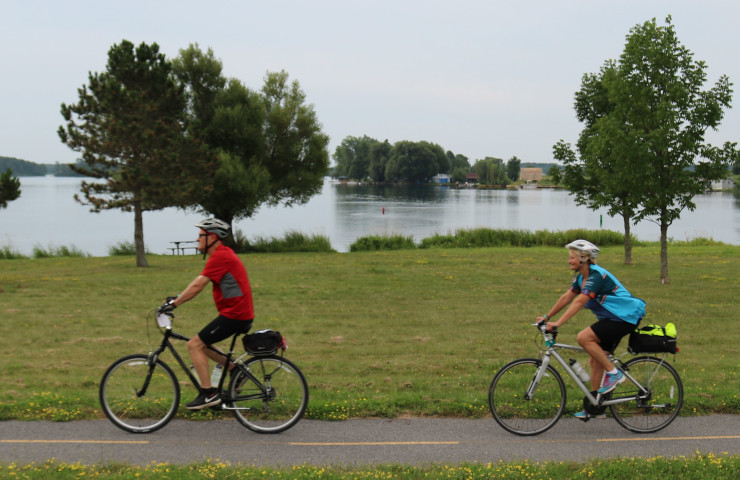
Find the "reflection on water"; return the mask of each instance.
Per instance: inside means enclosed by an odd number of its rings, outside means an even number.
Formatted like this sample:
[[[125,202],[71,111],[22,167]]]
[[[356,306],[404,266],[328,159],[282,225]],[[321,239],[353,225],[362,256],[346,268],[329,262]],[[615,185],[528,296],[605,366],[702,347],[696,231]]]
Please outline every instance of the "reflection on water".
[[[282,237],[288,230],[327,236],[336,250],[345,252],[358,237],[370,235],[411,235],[417,242],[426,237],[479,227],[530,230],[562,230],[574,228],[622,230],[622,217],[609,218],[604,211],[593,211],[577,204],[567,192],[560,190],[483,190],[422,186],[405,187],[337,184],[326,182],[321,193],[305,205],[290,208],[268,207],[260,209],[253,218],[236,222],[235,227],[252,239],[256,237]],[[74,246],[93,255],[107,255],[108,247],[133,238],[133,214],[114,210],[95,214],[73,200],[73,195],[79,192],[80,179],[47,177],[21,177],[22,196],[0,212],[0,247],[9,246],[23,254],[30,254],[34,246]],[[669,229],[669,236],[678,240],[704,237],[740,245],[740,201],[731,194],[719,192],[695,197],[696,211],[684,213]],[[201,219],[201,215],[174,209],[144,213],[145,241],[149,250],[155,253],[167,253],[172,241],[193,240],[197,234],[192,225]],[[656,224],[645,221],[633,227],[633,233],[643,240],[658,240],[660,231]]]

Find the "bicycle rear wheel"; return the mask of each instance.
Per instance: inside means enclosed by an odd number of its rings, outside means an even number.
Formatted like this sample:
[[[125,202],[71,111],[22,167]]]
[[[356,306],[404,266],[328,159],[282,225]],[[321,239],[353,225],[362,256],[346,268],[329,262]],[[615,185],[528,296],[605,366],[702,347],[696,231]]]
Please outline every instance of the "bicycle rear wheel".
[[[258,433],[277,433],[287,430],[298,422],[305,412],[308,402],[308,385],[302,373],[295,364],[285,358],[271,355],[250,358],[245,364],[238,366],[239,370],[234,372],[229,387],[229,405],[238,421],[251,430]],[[254,378],[246,374],[242,369],[246,369]]]
[[[680,377],[674,368],[662,359],[647,356],[635,358],[625,363],[623,368],[639,383],[648,390],[645,398],[627,402],[610,405],[611,412],[617,422],[628,430],[637,433],[651,433],[659,431],[669,425],[679,413],[683,403],[683,387]],[[640,395],[638,387],[628,379],[617,387],[611,394],[611,399]]]
[[[132,433],[148,433],[159,429],[166,425],[176,414],[180,398],[180,391],[175,374],[165,363],[158,359],[152,369],[149,364],[149,356],[144,354],[135,354],[121,358],[113,363],[103,375],[99,390],[99,399],[104,412],[110,421],[119,428]],[[147,378],[151,371],[151,376],[147,384]]]
[[[541,365],[541,360],[532,358],[526,358],[514,361],[501,368],[494,377],[489,389],[489,405],[494,419],[506,430],[514,434],[526,436],[540,434],[551,428],[560,418],[565,408],[566,402],[566,389],[561,377],[552,366],[548,366],[531,398],[526,398],[526,394],[530,387]]]

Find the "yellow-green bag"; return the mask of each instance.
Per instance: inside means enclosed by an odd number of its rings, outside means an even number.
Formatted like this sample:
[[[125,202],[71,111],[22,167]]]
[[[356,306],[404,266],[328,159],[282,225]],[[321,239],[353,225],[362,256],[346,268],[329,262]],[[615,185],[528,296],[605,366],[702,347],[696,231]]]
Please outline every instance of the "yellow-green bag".
[[[638,328],[630,334],[628,349],[630,353],[659,353],[666,352],[676,354],[679,350],[677,343],[677,332],[674,324],[669,323],[664,327],[657,325],[648,325]]]

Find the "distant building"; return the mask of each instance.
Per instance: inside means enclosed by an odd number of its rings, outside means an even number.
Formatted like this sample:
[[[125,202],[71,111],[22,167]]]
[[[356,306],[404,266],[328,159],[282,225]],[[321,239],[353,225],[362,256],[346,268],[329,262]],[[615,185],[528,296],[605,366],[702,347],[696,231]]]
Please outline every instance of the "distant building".
[[[520,168],[520,180],[523,182],[528,182],[532,181],[534,182],[538,182],[542,181],[543,177],[543,172],[542,168]]]
[[[478,177],[477,173],[468,173],[466,178],[466,182],[469,183],[478,183]]]
[[[710,182],[710,190],[716,191],[717,190],[730,190],[734,188],[735,183],[732,178],[726,178],[726,179],[714,181]]]
[[[432,179],[434,183],[444,184],[448,184],[451,183],[451,176],[447,174],[437,174]]]

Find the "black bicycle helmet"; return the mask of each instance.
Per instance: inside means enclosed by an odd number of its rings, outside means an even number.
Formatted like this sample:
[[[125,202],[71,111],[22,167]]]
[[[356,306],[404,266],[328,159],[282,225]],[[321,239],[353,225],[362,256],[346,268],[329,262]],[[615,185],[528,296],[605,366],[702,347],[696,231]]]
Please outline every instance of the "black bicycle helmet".
[[[222,221],[216,218],[210,218],[194,225],[195,226],[202,229],[208,233],[212,233],[216,235],[221,239],[226,238],[228,234],[231,227],[228,223]]]

